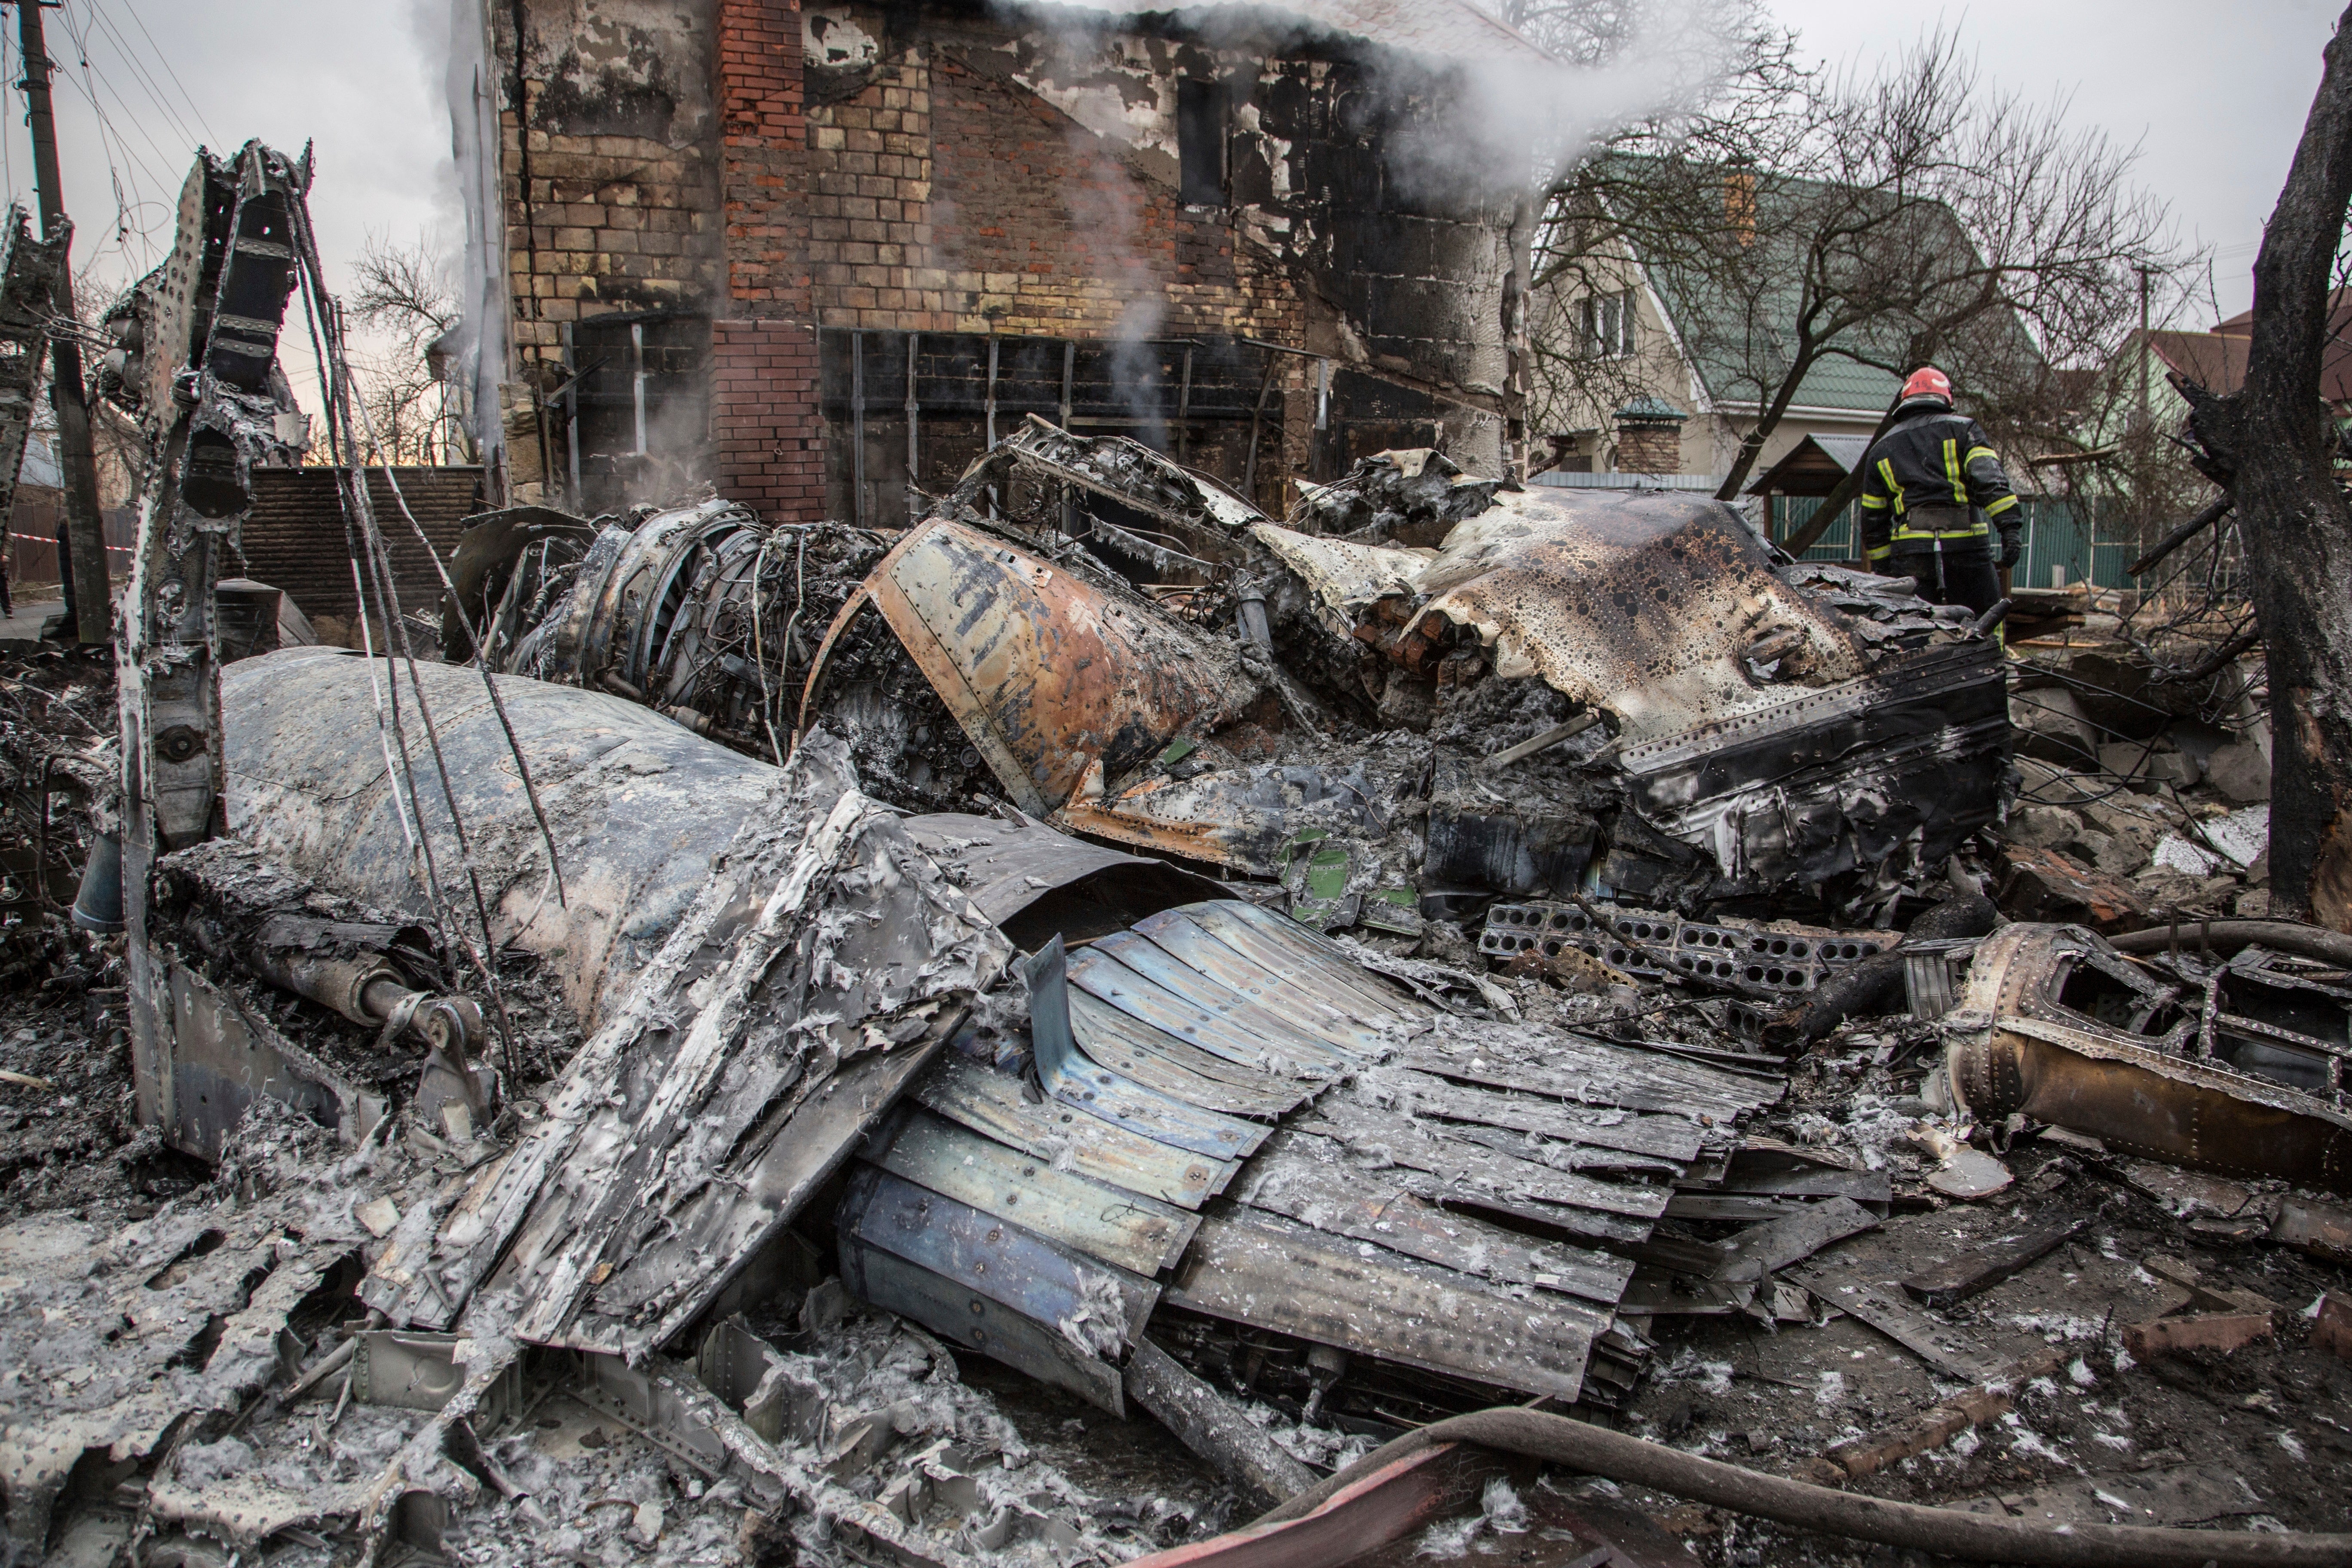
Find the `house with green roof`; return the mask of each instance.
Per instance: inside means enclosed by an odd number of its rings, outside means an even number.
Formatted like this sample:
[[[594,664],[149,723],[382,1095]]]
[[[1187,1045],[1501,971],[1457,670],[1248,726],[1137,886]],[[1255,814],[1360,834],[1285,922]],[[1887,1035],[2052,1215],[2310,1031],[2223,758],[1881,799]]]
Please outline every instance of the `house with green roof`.
[[[1710,238],[1722,262],[1708,266],[1704,243],[1669,259],[1647,255],[1624,233],[1641,225],[1601,225],[1612,237],[1592,245],[1531,300],[1530,429],[1532,459],[1570,474],[1678,474],[1685,484],[1726,474],[1765,406],[1778,393],[1795,353],[1802,294],[1797,280],[1801,222],[1756,222],[1759,201],[1788,210],[1827,196],[1867,204],[1873,194],[1807,181],[1783,180],[1759,198],[1752,175],[1693,173],[1679,198],[1708,217],[1719,189],[1725,230]],[[1870,436],[1899,391],[1907,331],[1892,319],[1848,326],[1807,370],[1749,473],[1759,476],[1813,437],[1837,448]],[[1970,325],[1965,353],[1975,363],[2041,365],[2031,339],[2012,313],[2002,309]],[[1889,261],[1897,266],[1971,242],[1947,209],[1912,205]],[[1670,443],[1644,410],[1662,402],[1683,415]],[[1967,376],[1955,374],[1968,407]],[[1941,216],[1920,226],[1921,210]]]

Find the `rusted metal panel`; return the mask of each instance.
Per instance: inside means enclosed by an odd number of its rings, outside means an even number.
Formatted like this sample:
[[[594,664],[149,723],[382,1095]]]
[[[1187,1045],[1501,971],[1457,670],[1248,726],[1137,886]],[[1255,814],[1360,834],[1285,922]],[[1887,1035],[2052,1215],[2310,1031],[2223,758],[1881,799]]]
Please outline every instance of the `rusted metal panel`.
[[[963,1289],[987,1297],[1037,1322],[1060,1327],[1066,1337],[1088,1343],[1098,1359],[1115,1361],[1139,1338],[1160,1293],[1152,1282],[1070,1252],[1045,1237],[863,1163],[853,1174],[840,1211],[843,1233],[925,1268]]]
[[[1266,1128],[1228,1117],[1136,1083],[1080,1056],[1073,1037],[1063,942],[1057,934],[1024,969],[1030,994],[1032,1053],[1041,1085],[1057,1099],[1144,1136],[1218,1159],[1238,1159],[1254,1151],[1265,1137]]]
[[[962,1289],[942,1276],[849,1236],[840,1247],[844,1287],[857,1299],[920,1324],[957,1345],[984,1353],[1122,1418],[1126,1411],[1118,1370],[1101,1360],[1083,1354],[1053,1331],[984,1296]]]
[[[1077,986],[1120,1011],[1241,1068],[1267,1074],[1276,1070],[1276,1042],[1263,1041],[1252,1027],[1213,1016],[1197,1004],[1150,981],[1108,954],[1088,947],[1070,955],[1069,978]],[[1341,1070],[1338,1058],[1326,1045],[1300,1040],[1302,1053],[1311,1048],[1313,1054],[1305,1063],[1284,1063],[1286,1075],[1306,1079],[1328,1079]]]
[[[1066,1158],[1075,1173],[1188,1209],[1196,1209],[1225,1186],[1237,1167],[1128,1131],[1084,1110],[1058,1102],[1032,1104],[1024,1098],[1022,1081],[949,1053],[910,1090],[916,1100],[940,1115],[1048,1163]]]
[[[1591,1112],[1580,1117],[1557,1100],[1507,1094],[1461,1086],[1424,1073],[1395,1068],[1370,1068],[1362,1075],[1364,1089],[1380,1100],[1411,1114],[1538,1134],[1560,1141],[1644,1154],[1686,1165],[1698,1159],[1702,1142],[1698,1127],[1683,1117],[1623,1117],[1612,1123]]]
[[[1092,768],[1114,777],[1157,752],[1189,726],[1213,729],[1235,720],[1260,694],[1230,641],[1199,637],[1139,600],[1130,604],[1034,555],[961,524],[934,521],[920,524],[866,584],[877,606],[987,761],[1024,809],[1042,816],[1070,801]]]
[[[1276,1116],[1293,1108],[1310,1093],[1308,1085],[1250,1073],[1131,1016],[1080,989],[1069,992],[1074,1034],[1081,1050],[1092,1060],[1189,1102],[1244,1116]]]
[[[908,1107],[897,1125],[881,1133],[861,1155],[884,1170],[1002,1219],[1011,1220],[1077,1251],[1139,1275],[1150,1276],[1173,1265],[1198,1227],[1199,1215],[1145,1196],[1098,1183],[1001,1143],[918,1107]]]
[[[1369,1107],[1341,1096],[1330,1096],[1318,1102],[1297,1125],[1351,1143],[1376,1144],[1396,1163],[1445,1178],[1490,1186],[1502,1193],[1533,1197],[1549,1204],[1648,1221],[1661,1216],[1669,1195],[1667,1189],[1639,1184],[1613,1183],[1556,1170],[1456,1139],[1436,1135],[1435,1130],[1409,1118]]]
[[[1527,1306],[1457,1273],[1265,1215],[1209,1216],[1166,1291],[1171,1305],[1524,1394],[1575,1399],[1592,1340],[1563,1312],[1530,1313]]]
[[[1553,1244],[1538,1251],[1500,1228],[1444,1210],[1411,1194],[1389,1191],[1368,1184],[1362,1168],[1345,1160],[1327,1140],[1285,1132],[1246,1170],[1232,1194],[1235,1201],[1341,1236],[1378,1245],[1499,1284],[1550,1290],[1613,1308],[1634,1270],[1633,1262],[1598,1250]],[[1593,1313],[1591,1321],[1596,1334],[1607,1326],[1606,1313]]]
[[[1284,1058],[1310,1067],[1345,1068],[1360,1051],[1376,1050],[1381,1043],[1375,1034],[1342,1040],[1340,1029],[1328,1029],[1297,1009],[1278,1011],[1266,1003],[1276,975],[1234,959],[1212,971],[1197,970],[1131,931],[1111,934],[1090,945],[1090,952],[1110,955],[1128,970],[1209,1015],[1250,1033]]]
[[[1995,1121],[2014,1113],[2097,1135],[2111,1148],[2231,1174],[2283,1178],[2297,1184],[2352,1192],[2352,1116],[2318,1096],[2232,1068],[2216,1058],[2188,1055],[2196,1044],[2184,1025],[2172,1046],[2124,1031],[2067,1006],[2062,999],[2069,973],[2107,953],[2096,937],[2082,928],[2018,922],[1986,938],[1977,950],[1958,1007],[1946,1018],[1948,1070],[1956,1093],[1978,1117]]]
[[[1382,1032],[1408,1029],[1423,1022],[1428,1010],[1391,993],[1382,994],[1354,963],[1337,953],[1320,953],[1310,948],[1287,949],[1267,938],[1238,913],[1255,906],[1222,904],[1169,910],[1138,922],[1135,929],[1181,962],[1211,973],[1235,961],[1285,980],[1285,1003],[1304,1002],[1318,1009],[1318,1016],[1376,1033],[1370,1037],[1382,1044],[1391,1043]]]

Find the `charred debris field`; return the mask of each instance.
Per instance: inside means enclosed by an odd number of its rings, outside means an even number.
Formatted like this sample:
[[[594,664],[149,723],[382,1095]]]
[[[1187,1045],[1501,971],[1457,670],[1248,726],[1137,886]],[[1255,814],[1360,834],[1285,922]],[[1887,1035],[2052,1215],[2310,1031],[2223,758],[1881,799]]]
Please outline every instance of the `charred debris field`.
[[[1400,1563],[2343,1562],[2352,1549],[2352,1125],[2344,1100],[2352,938],[2270,915],[2259,654],[2209,670],[2095,596],[2019,605],[2007,638],[1887,579],[1780,555],[1732,509],[1679,493],[1508,489],[1425,451],[1381,453],[1279,520],[1135,443],[1029,423],[902,531],[769,524],[719,498],[590,520],[530,508],[470,521],[437,626],[390,662],[315,641],[297,614],[222,652],[218,830],[163,851],[124,920],[114,662],[37,643],[0,655],[5,921],[0,940],[0,1477],[9,1561],[84,1564]]]

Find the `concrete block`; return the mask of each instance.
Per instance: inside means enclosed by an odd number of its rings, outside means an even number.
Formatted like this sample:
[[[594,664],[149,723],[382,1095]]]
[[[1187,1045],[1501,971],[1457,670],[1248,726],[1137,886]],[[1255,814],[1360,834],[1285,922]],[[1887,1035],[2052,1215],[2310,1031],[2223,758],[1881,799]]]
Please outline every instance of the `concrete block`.
[[[2210,1312],[2160,1318],[2126,1328],[2124,1337],[2126,1348],[2135,1358],[2143,1361],[2189,1351],[2210,1350],[2225,1355],[2273,1334],[2272,1320],[2268,1314]]]
[[[2183,752],[2161,747],[2148,751],[2142,742],[2125,742],[2102,745],[2098,750],[2098,764],[2105,773],[2130,781],[2135,787],[2149,792],[2164,783],[2184,788],[2197,782],[2199,774],[2195,761]]]
[[[2014,693],[2010,700],[2011,721],[2016,731],[2016,745],[2021,753],[2063,765],[2085,768],[2096,760],[2100,738],[2073,692],[2062,687],[2045,687]]]
[[[2251,742],[2242,742],[2219,748],[2210,756],[2208,770],[2209,781],[2227,798],[2237,804],[2251,804],[2269,800],[2271,783],[2271,764]]]
[[[2352,1298],[2331,1290],[2323,1297],[2311,1336],[2312,1346],[2343,1359],[2352,1360]]]
[[[2011,843],[2032,848],[2058,848],[2074,841],[2084,829],[2084,819],[2074,812],[2062,806],[2020,805],[2011,813],[2002,833]]]

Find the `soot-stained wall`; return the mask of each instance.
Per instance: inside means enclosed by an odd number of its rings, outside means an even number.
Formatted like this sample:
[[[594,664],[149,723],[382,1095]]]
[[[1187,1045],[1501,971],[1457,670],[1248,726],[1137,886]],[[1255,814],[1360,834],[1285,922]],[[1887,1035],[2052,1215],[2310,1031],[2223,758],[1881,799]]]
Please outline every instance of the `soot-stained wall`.
[[[802,5],[764,0],[488,0],[507,97],[504,163],[519,390],[506,398],[516,478],[567,482],[563,405],[543,415],[522,387],[559,385],[564,322],[618,310],[708,321],[708,397],[648,434],[666,461],[626,467],[645,486],[699,477],[772,517],[814,518],[847,494],[848,441],[819,390],[846,331],[1058,338],[1165,364],[1169,340],[1284,345],[1255,406],[1261,504],[1284,505],[1286,474],[1330,478],[1365,450],[1436,440],[1473,468],[1496,473],[1516,458],[1517,397],[1511,321],[1525,244],[1515,197],[1443,153],[1449,105],[1467,88],[1445,68],[1256,10],[1213,36],[1162,15],[1147,21],[1050,6],[1024,13],[958,3]],[[1248,440],[1208,417],[1148,434],[1239,469]],[[925,474],[955,468],[979,450],[981,425],[961,416],[932,422],[920,462]],[[1199,157],[1205,92],[1218,155],[1206,201]],[[1190,94],[1195,166],[1188,191],[1178,121]],[[530,473],[533,445],[547,451],[547,472]]]

